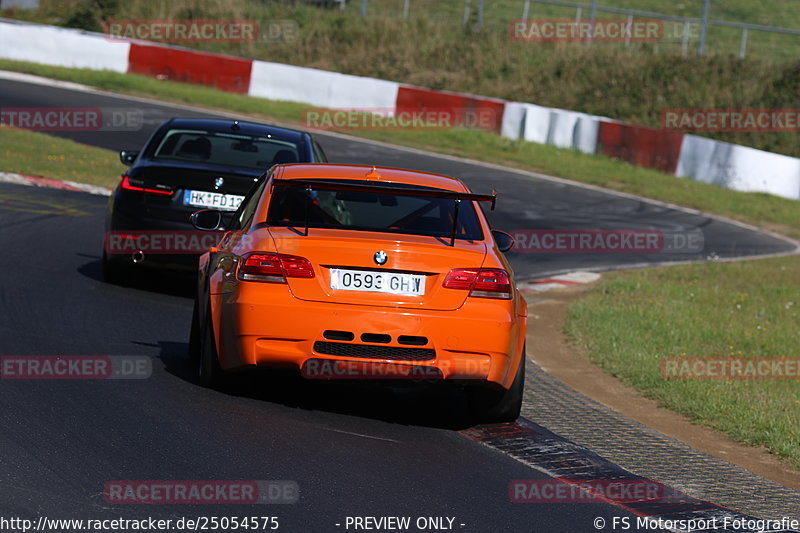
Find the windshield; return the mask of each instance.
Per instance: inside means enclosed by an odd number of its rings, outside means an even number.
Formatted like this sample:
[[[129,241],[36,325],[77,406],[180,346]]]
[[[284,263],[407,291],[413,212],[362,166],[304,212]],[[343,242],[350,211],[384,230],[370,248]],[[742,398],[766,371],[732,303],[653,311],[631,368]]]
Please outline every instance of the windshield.
[[[256,169],[266,169],[275,164],[294,163],[299,161],[299,147],[295,143],[270,137],[189,129],[172,129],[165,134],[154,153],[154,159],[202,162],[226,166],[232,166]]]
[[[450,238],[453,232],[455,216],[455,200],[451,198],[435,198],[415,196],[409,193],[410,187],[395,184],[398,193],[378,193],[358,191],[312,190],[282,186],[275,186],[268,214],[268,224],[275,226],[313,227],[414,234]],[[483,240],[483,234],[472,201],[462,201],[459,206],[456,239]],[[350,184],[375,184],[349,181]],[[437,190],[430,188],[415,188],[419,190]]]

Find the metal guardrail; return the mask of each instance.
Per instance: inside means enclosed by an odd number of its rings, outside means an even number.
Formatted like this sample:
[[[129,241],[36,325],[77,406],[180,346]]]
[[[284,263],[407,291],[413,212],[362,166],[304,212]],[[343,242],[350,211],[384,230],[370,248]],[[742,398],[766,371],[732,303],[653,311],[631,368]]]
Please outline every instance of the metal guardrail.
[[[686,17],[641,10],[635,10],[597,5],[597,0],[592,0],[590,4],[572,2],[561,0],[524,0],[523,19],[527,18],[531,4],[536,3],[576,8],[576,18],[580,20],[582,9],[589,9],[590,13],[589,19],[593,20],[597,11],[634,16],[654,18],[684,23],[684,36],[688,38],[688,24],[697,23],[701,25],[701,31],[697,51],[697,55],[704,55],[709,26],[718,26],[738,29],[742,32],[739,57],[743,59],[746,55],[748,34],[749,30],[800,36],[800,30],[754,24],[715,20],[709,18],[710,12],[711,0],[703,0],[703,8],[701,17]],[[686,52],[686,40],[684,40],[684,56]]]
[[[629,17],[645,17],[684,24],[681,42],[683,56],[688,54],[690,28],[691,24],[697,24],[700,28],[696,51],[697,55],[704,55],[709,39],[709,28],[713,26],[736,29],[741,32],[739,44],[739,57],[743,59],[747,54],[748,41],[750,32],[760,32],[784,35],[800,36],[800,29],[794,29],[739,22],[711,19],[712,0],[698,0],[698,5],[701,9],[698,17],[690,17],[640,10],[598,5],[598,0],[588,0],[588,2],[577,2],[565,0],[518,0],[521,11],[521,20],[527,20],[536,4],[543,4],[575,9],[575,20],[582,20],[585,13],[589,13],[585,20],[594,20],[600,12],[622,15]],[[472,24],[480,29],[485,23],[486,0],[438,0],[454,4],[462,3],[464,7],[462,25]],[[370,15],[370,0],[350,0],[351,5],[355,3],[362,17]],[[417,0],[400,0],[403,18],[408,18]]]

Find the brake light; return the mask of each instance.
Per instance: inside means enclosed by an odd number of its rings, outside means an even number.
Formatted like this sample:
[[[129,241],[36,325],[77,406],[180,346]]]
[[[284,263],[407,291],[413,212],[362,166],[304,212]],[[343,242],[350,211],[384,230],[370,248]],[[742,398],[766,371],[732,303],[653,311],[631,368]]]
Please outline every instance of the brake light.
[[[443,283],[444,288],[460,290],[469,290],[472,297],[507,299],[512,298],[510,277],[506,271],[501,269],[454,269],[449,272]]]
[[[477,274],[480,269],[455,269],[450,271],[442,285],[446,288],[462,290],[471,290],[473,284],[477,276]]]
[[[281,265],[284,271],[286,277],[299,278],[306,278],[304,279],[314,278],[314,271],[311,262],[307,259],[303,257],[279,254]]]
[[[286,278],[314,278],[315,274],[311,262],[307,259],[302,257],[275,253],[251,253],[243,258],[237,274],[238,279],[246,281],[257,281],[275,283],[286,283]]]
[[[171,195],[173,191],[171,190],[147,188],[143,187],[143,182],[137,181],[135,185],[130,178],[126,173],[123,177],[121,184],[121,189],[131,191],[139,192],[143,192],[149,194],[167,195]]]

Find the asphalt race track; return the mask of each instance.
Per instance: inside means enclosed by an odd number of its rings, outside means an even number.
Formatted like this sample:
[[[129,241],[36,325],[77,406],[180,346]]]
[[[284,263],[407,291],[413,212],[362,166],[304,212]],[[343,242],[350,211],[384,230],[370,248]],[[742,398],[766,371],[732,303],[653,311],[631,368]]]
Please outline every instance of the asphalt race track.
[[[506,494],[509,481],[544,476],[451,430],[468,427],[461,414],[466,400],[455,395],[321,386],[310,383],[255,380],[237,397],[202,389],[191,382],[186,354],[192,299],[161,291],[113,286],[99,281],[99,254],[105,198],[70,192],[0,184],[0,245],[3,249],[2,264],[0,335],[3,355],[145,355],[154,358],[153,378],[142,380],[86,381],[0,381],[1,516],[80,518],[217,515],[242,516],[242,507],[200,509],[196,506],[112,507],[101,498],[105,482],[114,480],[209,479],[242,480],[293,480],[300,486],[301,500],[298,504],[245,509],[248,514],[279,516],[284,531],[332,531],[347,515],[455,516],[467,531],[520,531],[535,523],[538,531],[567,532],[584,531],[597,514],[620,515],[624,512],[606,505],[513,505]]]
[[[184,280],[163,276],[125,288],[100,281],[100,259],[105,198],[82,193],[0,184],[0,264],[0,355],[141,355],[153,358],[152,378],[139,380],[31,381],[0,380],[0,516],[67,518],[171,518],[207,516],[278,516],[281,531],[344,531],[347,516],[454,517],[454,531],[578,533],[592,531],[595,517],[634,516],[607,503],[513,504],[507,486],[515,479],[542,479],[547,476],[456,431],[470,428],[462,395],[454,391],[371,388],[366,386],[310,383],[283,376],[245,379],[235,395],[206,390],[192,383],[186,354],[192,299]],[[460,176],[477,192],[499,190],[498,210],[491,216],[494,226],[509,230],[549,227],[702,230],[706,248],[699,254],[604,255],[590,254],[512,255],[518,278],[527,280],[545,272],[648,262],[775,253],[792,248],[783,241],[710,218],[629,199],[464,162],[328,135],[318,136],[332,161],[410,167]],[[298,504],[221,506],[173,505],[112,505],[103,500],[103,486],[111,480],[287,480],[300,487]],[[172,106],[0,80],[0,105],[12,107],[139,107],[147,117],[143,130],[123,133],[59,133],[82,142],[111,149],[137,149],[158,122],[169,116],[210,116],[206,113],[177,111]]]

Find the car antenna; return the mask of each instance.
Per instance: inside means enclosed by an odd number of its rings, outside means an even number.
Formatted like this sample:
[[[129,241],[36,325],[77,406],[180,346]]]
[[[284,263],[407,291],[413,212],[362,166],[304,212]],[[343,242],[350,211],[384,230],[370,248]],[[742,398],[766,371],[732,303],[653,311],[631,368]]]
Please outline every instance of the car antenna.
[[[238,120],[234,120],[232,125],[231,126],[231,130],[234,131],[238,131],[240,128],[239,122]]]
[[[305,227],[304,236],[308,236],[309,232],[309,206],[310,200],[312,193],[312,189],[310,184],[306,187],[305,210]]]
[[[459,208],[461,202],[461,198],[455,198],[454,203],[454,208],[453,225],[452,229],[450,246],[454,248],[457,233]]]

